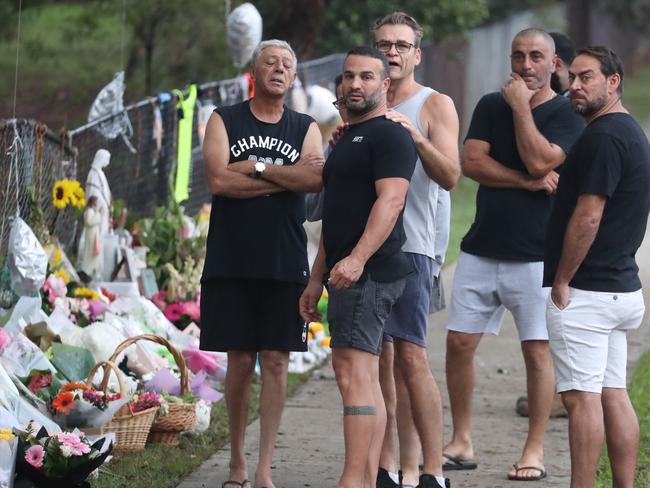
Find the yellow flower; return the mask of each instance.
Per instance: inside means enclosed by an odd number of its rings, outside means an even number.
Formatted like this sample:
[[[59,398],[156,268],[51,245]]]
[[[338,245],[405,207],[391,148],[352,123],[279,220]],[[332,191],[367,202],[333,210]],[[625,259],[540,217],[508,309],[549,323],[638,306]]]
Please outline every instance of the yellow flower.
[[[70,197],[70,191],[68,183],[68,180],[59,180],[54,184],[52,191],[52,202],[55,207],[59,209],[64,209],[68,205]]]
[[[70,200],[72,205],[80,209],[85,208],[85,192],[77,180],[70,181],[71,196]]]
[[[74,295],[77,297],[88,298],[92,300],[97,300],[100,298],[98,294],[92,290],[88,288],[79,287],[81,288],[76,288],[74,291]]]
[[[326,337],[321,340],[321,345],[325,347],[330,347],[330,345],[331,337]]]
[[[322,323],[318,322],[312,322],[309,324],[309,328],[311,332],[315,334],[316,333],[324,330],[324,327]]]
[[[57,267],[61,264],[62,258],[62,253],[61,248],[57,246],[55,249],[53,259],[53,267]]]
[[[322,296],[322,298],[328,299],[328,291],[325,289],[323,289]]]
[[[6,428],[2,428],[1,430],[0,428],[0,441],[11,441],[15,438],[11,430]]]
[[[62,268],[54,272],[54,276],[61,278],[62,278],[66,285],[70,283],[70,277],[66,270]]]

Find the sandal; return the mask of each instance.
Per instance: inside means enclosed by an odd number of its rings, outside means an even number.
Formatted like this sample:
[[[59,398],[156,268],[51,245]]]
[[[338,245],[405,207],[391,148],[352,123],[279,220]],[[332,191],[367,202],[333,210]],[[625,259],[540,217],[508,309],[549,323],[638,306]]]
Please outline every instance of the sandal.
[[[228,480],[222,483],[222,484],[221,488],[226,488],[227,485],[235,485],[244,488],[245,484],[250,483],[250,481],[246,479],[240,482],[235,480]]]
[[[534,466],[519,466],[516,462],[513,466],[516,472],[515,476],[508,474],[508,480],[521,481],[538,481],[546,478],[547,474],[546,469]],[[519,476],[518,473],[524,470],[534,470],[539,472],[539,476]]]

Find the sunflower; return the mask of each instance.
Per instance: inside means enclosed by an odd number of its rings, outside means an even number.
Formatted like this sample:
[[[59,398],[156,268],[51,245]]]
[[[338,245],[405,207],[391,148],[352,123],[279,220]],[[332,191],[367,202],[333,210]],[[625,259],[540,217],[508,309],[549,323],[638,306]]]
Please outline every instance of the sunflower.
[[[70,194],[70,203],[74,206],[80,209],[84,208],[86,203],[85,200],[85,192],[77,180],[72,180],[69,182]]]
[[[70,198],[70,188],[67,180],[59,180],[54,184],[52,191],[52,202],[55,207],[59,209],[64,209],[68,205]]]
[[[69,392],[62,392],[57,395],[52,402],[52,406],[55,412],[60,413],[66,415],[70,414],[75,407],[74,397],[73,393]]]
[[[74,290],[74,296],[83,298],[87,298],[93,300],[99,300],[100,298],[98,294],[89,288],[79,287]]]
[[[61,387],[59,393],[63,393],[68,392],[75,390],[81,390],[85,391],[90,389],[89,388],[86,384],[79,382],[69,382]]]

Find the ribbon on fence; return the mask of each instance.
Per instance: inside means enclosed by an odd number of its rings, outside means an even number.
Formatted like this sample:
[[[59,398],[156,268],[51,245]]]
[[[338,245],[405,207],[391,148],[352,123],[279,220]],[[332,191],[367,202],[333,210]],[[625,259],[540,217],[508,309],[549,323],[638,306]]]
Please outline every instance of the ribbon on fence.
[[[198,89],[196,84],[189,85],[189,91],[186,99],[181,90],[173,90],[179,99],[177,106],[179,113],[177,163],[174,193],[175,202],[179,203],[189,198],[189,186],[191,169],[192,151],[192,131],[193,127],[194,111],[198,93]]]

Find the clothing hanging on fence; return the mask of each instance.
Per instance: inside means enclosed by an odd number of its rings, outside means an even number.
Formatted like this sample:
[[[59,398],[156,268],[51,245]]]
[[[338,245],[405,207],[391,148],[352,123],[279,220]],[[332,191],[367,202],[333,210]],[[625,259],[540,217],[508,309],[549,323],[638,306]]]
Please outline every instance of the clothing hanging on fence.
[[[188,94],[186,99],[181,90],[173,90],[179,99],[177,106],[179,110],[178,137],[177,167],[176,174],[174,196],[176,202],[181,202],[189,198],[189,187],[191,170],[192,150],[192,133],[194,114],[194,110],[198,94],[198,89],[196,84],[190,85]]]

